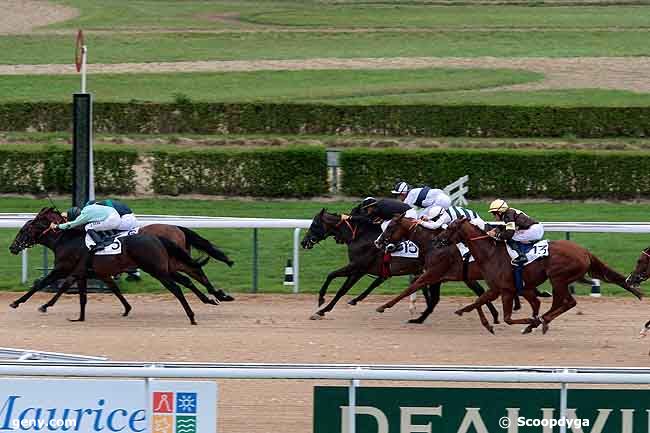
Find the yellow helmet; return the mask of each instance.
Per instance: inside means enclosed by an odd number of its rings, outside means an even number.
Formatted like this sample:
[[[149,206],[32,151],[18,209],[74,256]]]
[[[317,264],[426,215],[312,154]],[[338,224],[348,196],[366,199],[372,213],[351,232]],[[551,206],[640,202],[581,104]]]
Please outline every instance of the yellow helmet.
[[[492,213],[497,212],[501,213],[506,211],[509,207],[507,203],[504,200],[500,199],[496,199],[490,204],[489,208],[489,212]]]

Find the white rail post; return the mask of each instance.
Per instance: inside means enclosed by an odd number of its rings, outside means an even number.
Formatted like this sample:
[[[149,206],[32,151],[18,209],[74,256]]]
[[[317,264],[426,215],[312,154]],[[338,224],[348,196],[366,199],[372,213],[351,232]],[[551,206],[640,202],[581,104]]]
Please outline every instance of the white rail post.
[[[566,422],[567,404],[568,390],[568,386],[566,382],[562,382],[560,392],[560,420],[563,420],[560,426],[560,433],[566,433]],[[569,370],[565,368],[562,372],[565,373],[569,373]]]
[[[358,379],[353,379],[350,381],[349,392],[349,400],[348,409],[349,413],[348,424],[348,433],[356,433],[356,388],[359,386],[360,382]]]
[[[27,249],[23,249],[22,254],[22,263],[21,282],[22,284],[26,284],[28,280],[28,251]]]
[[[299,256],[300,238],[300,234],[301,228],[294,228],[293,245],[293,278],[294,280],[293,293],[299,293]]]

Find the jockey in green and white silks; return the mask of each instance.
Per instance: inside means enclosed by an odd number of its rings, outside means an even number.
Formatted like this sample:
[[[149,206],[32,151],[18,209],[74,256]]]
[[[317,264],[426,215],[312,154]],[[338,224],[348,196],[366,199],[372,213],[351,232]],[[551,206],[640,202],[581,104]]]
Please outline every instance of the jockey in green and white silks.
[[[68,222],[61,224],[53,224],[53,228],[65,230],[81,226],[83,226],[90,237],[92,238],[96,245],[92,250],[97,250],[106,246],[108,242],[97,232],[116,230],[120,227],[121,220],[120,216],[116,210],[111,207],[92,204],[80,209],[74,206],[67,211]]]
[[[465,217],[469,219],[473,223],[483,227],[485,223],[477,212],[473,210],[455,206],[451,206],[447,210],[440,206],[431,206],[426,213],[420,217],[423,221],[420,225],[429,229],[437,229],[450,224],[457,219]]]
[[[86,205],[94,204],[111,207],[117,211],[121,219],[121,223],[117,230],[122,231],[129,231],[134,229],[138,226],[138,222],[131,208],[124,203],[120,201],[112,199],[107,199],[99,201],[89,201]]]

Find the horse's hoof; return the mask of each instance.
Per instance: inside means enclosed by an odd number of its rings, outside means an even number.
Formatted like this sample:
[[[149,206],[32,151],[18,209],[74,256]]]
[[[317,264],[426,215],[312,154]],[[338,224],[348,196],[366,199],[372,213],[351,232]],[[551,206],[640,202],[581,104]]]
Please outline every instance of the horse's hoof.
[[[310,320],[321,320],[323,317],[323,315],[316,313],[311,316],[310,315]]]
[[[543,335],[544,334],[546,334],[548,332],[549,326],[546,322],[544,322],[542,328]]]
[[[425,321],[422,319],[417,318],[415,319],[411,319],[407,321],[407,323],[412,324],[421,324]]]
[[[353,300],[348,301],[348,304],[352,306],[353,306],[357,305],[357,301],[355,299],[351,299]]]
[[[383,313],[385,311],[385,307],[381,306],[379,307],[375,310],[379,313]]]
[[[224,292],[222,292],[215,296],[218,302],[230,302],[235,300],[235,298],[228,294]]]
[[[38,311],[42,313],[46,313],[47,312],[47,308],[49,308],[45,305],[43,305],[38,308]]]
[[[228,267],[232,267],[233,266],[235,262],[231,260],[227,261],[226,263]]]
[[[11,308],[15,309],[19,307],[19,304],[16,302],[12,302],[10,305]]]
[[[490,326],[486,329],[493,335],[495,335],[495,332],[493,327],[491,326]]]
[[[531,333],[533,328],[530,325],[526,327],[527,328],[522,329],[521,333],[525,335],[526,334],[527,334]]]
[[[643,328],[640,332],[639,337],[642,338],[646,337],[647,334],[650,329],[648,328]]]
[[[68,321],[73,322],[83,322],[86,320],[83,318],[79,318],[77,319],[68,319]]]
[[[462,310],[458,310],[454,312],[456,313],[455,314],[459,316],[462,316],[464,312]]]
[[[500,321],[498,319],[494,319],[493,323],[496,324],[500,324]]]

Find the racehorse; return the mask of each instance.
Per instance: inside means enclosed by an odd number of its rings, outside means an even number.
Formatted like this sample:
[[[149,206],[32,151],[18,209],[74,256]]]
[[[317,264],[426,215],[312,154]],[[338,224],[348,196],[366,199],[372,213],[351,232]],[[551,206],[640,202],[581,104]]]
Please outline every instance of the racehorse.
[[[327,288],[333,279],[339,277],[348,277],[329,304],[315,313],[311,318],[316,319],[321,317],[332,310],[337,301],[350,290],[353,285],[366,274],[378,276],[367,289],[348,303],[354,305],[363,299],[390,276],[412,275],[422,273],[423,258],[415,259],[400,257],[392,257],[390,264],[390,275],[386,275],[383,269],[384,252],[374,246],[374,242],[381,233],[381,228],[375,224],[352,223],[341,219],[340,215],[322,209],[313,219],[310,227],[302,241],[302,248],[311,249],[319,242],[333,235],[336,241],[347,245],[349,262],[346,266],[332,272],[328,275],[319,292],[318,305],[322,306]],[[410,323],[422,323],[432,313],[440,298],[440,282],[422,288],[427,304],[426,308],[419,317],[408,321]],[[466,285],[479,296],[485,291],[476,281],[465,281]],[[498,312],[490,303],[488,307],[492,314],[495,323],[498,323]]]
[[[642,251],[639,257],[635,268],[626,279],[627,283],[636,289],[640,291],[640,284],[647,280],[650,276],[650,247]],[[645,323],[645,324],[641,331],[641,335],[644,336],[650,331],[650,320]]]
[[[385,230],[376,242],[377,248],[384,248],[387,244],[400,242],[406,239],[413,241],[420,246],[422,255],[425,261],[424,266],[425,271],[400,294],[388,302],[377,308],[378,312],[383,313],[386,309],[391,308],[401,300],[424,286],[447,281],[472,281],[484,279],[480,269],[475,261],[469,262],[462,256],[460,251],[454,244],[443,248],[434,248],[431,241],[442,231],[427,229],[421,226],[421,220],[409,218],[402,215],[391,220]],[[489,332],[494,333],[494,329],[487,321],[480,308],[477,310],[482,324]],[[504,322],[511,324],[512,307],[508,309],[504,308]],[[540,302],[535,298],[537,310]],[[531,305],[535,311],[535,304]],[[488,303],[489,308],[492,303]]]
[[[548,331],[549,323],[557,317],[575,306],[576,302],[569,290],[569,284],[584,279],[587,273],[604,281],[616,284],[642,299],[642,293],[637,289],[628,285],[624,276],[613,270],[586,249],[569,240],[549,241],[549,255],[524,266],[523,279],[526,288],[524,293],[528,300],[532,291],[530,288],[539,286],[548,278],[553,290],[553,302],[551,308],[540,318],[534,316],[529,319],[519,319],[530,322],[523,332],[527,333],[542,323],[544,334]],[[510,257],[504,243],[498,243],[481,229],[463,217],[455,221],[445,230],[434,239],[434,246],[443,247],[461,242],[466,245],[477,262],[490,289],[475,302],[457,311],[459,315],[479,307],[486,302],[495,300],[501,293],[505,309],[516,292]]]
[[[34,285],[30,291],[10,305],[14,308],[29,299],[35,292],[61,278],[65,278],[56,295],[50,302],[54,302],[73,282],[77,281],[80,299],[80,315],[78,321],[85,321],[86,289],[86,280],[89,267],[99,280],[104,281],[117,297],[125,308],[124,317],[132,309],[112,279],[112,276],[133,267],[139,267],[157,279],[178,298],[192,324],[196,324],[193,312],[176,282],[190,281],[187,277],[178,274],[177,264],[183,264],[183,269],[199,269],[207,259],[201,263],[193,260],[189,254],[175,243],[163,237],[141,234],[121,238],[123,254],[106,256],[94,256],[89,261],[89,253],[84,243],[85,232],[81,230],[53,231],[49,227],[52,222],[58,224],[65,220],[55,208],[43,208],[34,219],[26,223],[20,230],[9,250],[14,254],[18,254],[22,250],[38,243],[52,249],[55,254],[55,265],[51,272],[44,278]],[[193,290],[202,301],[209,304],[218,305],[218,302],[208,298],[195,287]],[[43,306],[41,311],[52,305],[48,303]]]
[[[152,224],[140,228],[139,233],[166,238],[174,242],[190,255],[192,247],[205,253],[210,257],[225,263],[231,268],[234,263],[229,257],[209,241],[190,229],[185,227],[163,224]],[[175,281],[192,290],[202,302],[212,304],[212,302],[206,302],[205,298],[192,281],[178,272],[184,272],[207,288],[208,292],[214,296],[218,302],[227,302],[235,300],[232,296],[226,293],[221,289],[216,289],[209,280],[201,267],[192,267],[172,257],[172,267],[178,271],[173,274]],[[50,301],[38,308],[40,312],[46,312],[48,307],[52,307],[64,292],[58,291]],[[27,301],[38,289],[33,287],[25,296],[21,297],[21,303]],[[48,280],[43,287],[53,284],[60,277],[53,277],[55,280]],[[14,302],[10,305],[16,309],[19,303]],[[111,288],[112,292],[117,295],[115,290]]]

